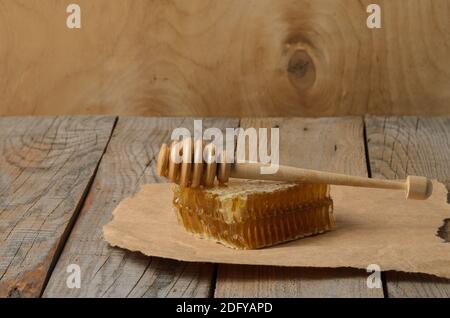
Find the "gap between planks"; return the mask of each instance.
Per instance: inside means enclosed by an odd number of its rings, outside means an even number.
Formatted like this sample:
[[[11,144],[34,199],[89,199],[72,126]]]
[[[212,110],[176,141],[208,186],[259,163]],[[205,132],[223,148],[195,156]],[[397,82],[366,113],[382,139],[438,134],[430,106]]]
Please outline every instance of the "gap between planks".
[[[335,118],[249,118],[241,120],[241,127],[280,127],[280,163],[309,168],[333,171],[366,176],[368,172],[364,133],[364,123],[362,117],[339,117]],[[215,293],[215,297],[368,297],[384,297],[383,289],[368,289],[366,284],[367,274],[364,270],[337,268],[339,269],[323,268],[288,268],[264,266],[248,266],[219,264]]]
[[[371,170],[373,175],[378,178],[390,179],[405,178],[408,174],[421,175],[441,181],[450,189],[450,153],[449,149],[450,139],[450,117],[415,117],[409,116],[399,117],[365,116],[365,123],[367,132],[366,137]],[[386,296],[391,298],[400,297],[450,297],[450,280],[427,275],[389,271],[384,273]]]
[[[255,283],[259,286],[266,284],[273,284],[278,287],[275,288],[275,293],[267,296],[283,296],[287,297],[308,296],[313,296],[317,293],[325,290],[334,292],[333,296],[344,296],[383,297],[382,293],[369,293],[361,287],[365,280],[366,275],[362,271],[342,269],[304,269],[298,268],[294,269],[284,270],[283,276],[290,278],[291,282],[287,282],[280,278],[274,282],[273,279],[281,274],[281,269],[266,267],[248,267],[221,265],[213,265],[211,281],[208,296],[212,296],[217,293],[217,286],[219,289],[218,296],[223,297],[231,296],[223,292],[227,283],[233,284],[233,290],[247,291],[247,294],[238,295],[244,297],[261,296],[262,290],[256,290],[254,295],[248,293],[248,288],[245,288],[245,284],[241,285],[240,278],[233,282],[233,277],[237,274],[232,269],[237,269],[240,273],[250,277],[251,283]],[[331,121],[326,124],[333,124],[337,120],[325,119],[321,119]],[[223,280],[223,275],[228,276],[226,284]],[[216,282],[218,274],[220,278],[220,282]],[[280,292],[280,287],[285,291]],[[226,271],[231,268],[232,272]],[[252,278],[255,273],[256,271],[257,275]],[[310,125],[315,129],[314,124]],[[222,272],[218,272],[221,268]],[[290,288],[294,285],[294,289]],[[311,118],[310,121],[315,121]],[[241,126],[239,121],[238,126]],[[92,190],[92,183],[90,188]]]
[[[114,133],[102,160],[92,186],[75,225],[44,292],[43,297],[209,297],[213,291],[213,280],[215,265],[211,264],[188,263],[146,256],[116,248],[111,248],[101,237],[101,226],[110,220],[112,211],[119,201],[137,191],[141,184],[166,181],[154,174],[154,159],[162,142],[168,142],[173,129],[177,127],[188,127],[192,125],[194,118],[161,118],[119,117]],[[65,286],[66,266],[72,263],[78,263],[83,269],[83,282],[80,289],[69,289]],[[238,127],[238,119],[208,118],[203,121],[204,127]]]
[[[0,242],[2,261],[9,260],[9,265],[2,264],[3,273],[0,278],[0,294],[6,297],[40,297],[69,232],[77,217],[82,200],[88,191],[91,180],[109,141],[116,118],[112,116],[67,116],[0,118],[3,131],[0,141],[3,150],[0,156],[0,186],[3,185],[0,193],[2,213],[0,226],[9,233]]]
[[[56,265],[56,264],[71,233],[74,225],[75,224],[80,212],[83,207],[88,194],[90,191],[94,180],[101,162],[110,142],[119,117],[115,115],[113,124],[107,141],[104,149],[91,176],[85,189],[76,208],[71,220],[68,224],[66,231],[63,235],[59,243],[54,257],[50,266],[43,284],[43,286],[39,296],[41,298]]]
[[[383,273],[383,280],[384,294],[387,295],[388,290],[386,290],[388,283],[385,279],[385,275],[386,276],[390,277],[389,285],[394,286],[397,290],[397,294],[400,287],[404,285],[408,287],[407,292],[411,293],[411,285],[419,285],[413,287],[420,290],[415,290],[415,294],[422,294],[431,289],[436,282],[433,283],[433,280],[429,279],[413,277],[406,278],[402,275],[397,275],[394,273]],[[367,172],[370,178],[371,176],[371,166],[370,161],[368,140],[367,133],[367,119],[363,126],[363,136],[365,151],[365,156],[367,167]],[[216,291],[216,285],[217,265],[215,265],[213,271],[212,282],[210,288],[209,296],[215,295]],[[270,276],[270,274],[274,269],[263,268],[259,268],[263,273],[268,271],[270,272],[262,275],[264,276]],[[86,194],[91,190],[92,182],[95,176],[94,174],[91,179],[89,186],[86,190]],[[86,197],[84,195],[81,205],[80,209],[84,204]],[[339,269],[334,272],[334,276],[337,272],[339,277]],[[111,136],[114,133],[115,126],[111,132]],[[97,174],[98,165],[95,172]],[[108,147],[110,141],[108,139]],[[421,288],[424,291],[420,292]],[[294,280],[298,278],[293,277]],[[333,274],[329,273],[332,277]],[[222,293],[220,296],[224,296]],[[443,283],[439,281],[438,283]],[[224,265],[220,265],[221,267]]]

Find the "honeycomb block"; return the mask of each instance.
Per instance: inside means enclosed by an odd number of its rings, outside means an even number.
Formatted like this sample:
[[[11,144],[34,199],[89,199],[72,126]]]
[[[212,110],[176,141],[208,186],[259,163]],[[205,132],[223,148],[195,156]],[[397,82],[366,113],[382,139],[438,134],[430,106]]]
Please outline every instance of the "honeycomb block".
[[[183,225],[186,230],[203,238],[210,239],[235,249],[255,249],[270,246],[303,237],[318,234],[329,230],[334,226],[333,205],[329,190],[329,185],[317,184],[298,184],[275,182],[251,181],[231,181],[228,186],[209,188],[184,188],[174,184],[174,198],[173,202],[179,223]]]

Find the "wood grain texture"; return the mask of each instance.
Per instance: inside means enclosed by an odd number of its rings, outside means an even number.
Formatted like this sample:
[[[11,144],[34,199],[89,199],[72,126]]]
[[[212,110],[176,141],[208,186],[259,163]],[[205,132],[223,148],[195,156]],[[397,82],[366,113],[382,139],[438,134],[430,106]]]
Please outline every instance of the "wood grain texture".
[[[450,2],[446,0],[379,0],[382,10],[382,29],[371,30],[366,27],[366,7],[372,0],[230,0],[218,1],[196,0],[127,0],[119,1],[97,0],[78,0],[82,13],[82,29],[70,30],[65,26],[67,0],[0,0],[0,97],[3,102],[0,106],[0,114],[105,114],[193,116],[312,116],[378,114],[420,114],[433,115],[450,114]]]
[[[386,117],[374,117],[370,116],[366,118],[367,140],[371,172],[373,177],[390,179],[399,178],[405,178],[408,174],[425,176],[437,179],[445,184],[450,190],[450,118]],[[425,275],[387,272],[386,277],[388,297],[450,297],[450,280],[443,279]],[[438,229],[441,224],[436,227],[436,233]]]
[[[111,220],[113,210],[122,199],[133,194],[145,183],[164,182],[164,179],[156,176],[156,168],[155,157],[158,153],[161,143],[169,141],[173,129],[177,127],[192,129],[194,121],[190,118],[119,118],[110,143],[101,163],[92,187],[69,239],[51,277],[44,293],[44,297],[206,297],[210,295],[215,264],[186,263],[149,257],[117,248],[112,248],[102,239],[102,226]],[[69,264],[78,264],[81,269],[81,289],[69,289],[66,285],[66,269]],[[208,119],[203,121],[203,127],[213,127],[222,128],[239,126],[239,119]]]
[[[280,127],[280,163],[293,166],[364,176],[367,176],[363,131],[363,120],[358,117],[340,118],[302,119],[298,118],[246,119],[241,120],[241,127]],[[367,274],[362,271],[347,269],[332,270],[328,269],[286,268],[251,266],[219,265],[215,293],[215,297],[383,297],[383,289],[368,289],[366,284]]]
[[[108,141],[115,121],[115,117],[33,117],[15,118],[5,117],[0,119],[0,297],[36,297],[40,296],[48,274],[59,254],[79,209],[79,203],[83,200]]]

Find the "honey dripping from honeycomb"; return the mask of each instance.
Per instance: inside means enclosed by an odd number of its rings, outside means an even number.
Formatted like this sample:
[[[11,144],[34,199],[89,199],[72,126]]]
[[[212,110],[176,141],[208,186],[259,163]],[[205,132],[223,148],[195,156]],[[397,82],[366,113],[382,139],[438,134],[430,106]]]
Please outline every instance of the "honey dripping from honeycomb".
[[[179,223],[183,225],[186,230],[203,238],[210,239],[236,249],[255,249],[270,246],[284,242],[328,231],[334,226],[333,205],[329,192],[329,185],[319,184],[297,184],[276,182],[248,181],[241,180],[232,182],[226,187],[202,188],[192,189],[174,185],[174,198],[173,202]]]

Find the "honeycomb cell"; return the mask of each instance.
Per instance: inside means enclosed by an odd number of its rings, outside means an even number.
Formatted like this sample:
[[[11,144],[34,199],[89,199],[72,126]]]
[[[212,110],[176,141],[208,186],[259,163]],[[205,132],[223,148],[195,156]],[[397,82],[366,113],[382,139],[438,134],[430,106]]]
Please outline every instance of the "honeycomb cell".
[[[253,181],[240,180],[230,182],[228,186],[209,188],[184,188],[177,185],[173,186],[174,196],[173,202],[179,223],[183,225],[186,230],[203,238],[213,240],[231,248],[242,249],[254,249],[266,247],[307,236],[318,234],[329,230],[334,226],[333,207],[329,186],[324,184],[299,184],[275,182]]]

